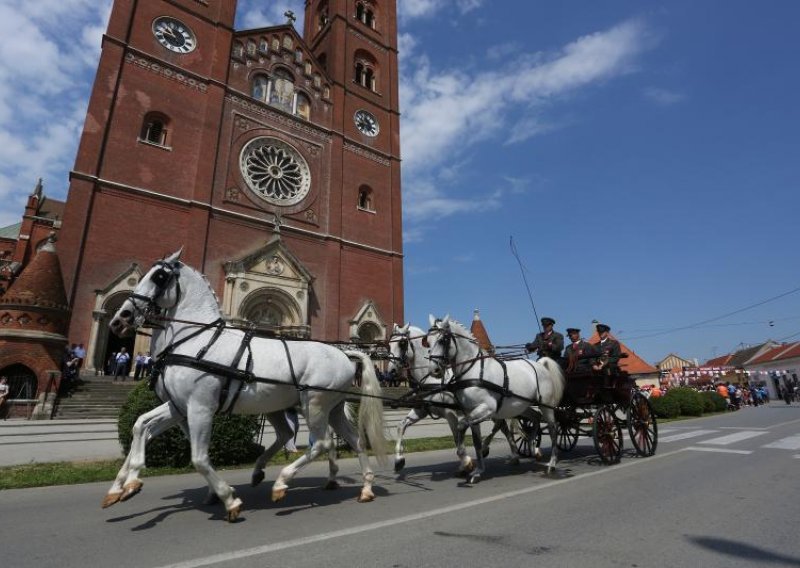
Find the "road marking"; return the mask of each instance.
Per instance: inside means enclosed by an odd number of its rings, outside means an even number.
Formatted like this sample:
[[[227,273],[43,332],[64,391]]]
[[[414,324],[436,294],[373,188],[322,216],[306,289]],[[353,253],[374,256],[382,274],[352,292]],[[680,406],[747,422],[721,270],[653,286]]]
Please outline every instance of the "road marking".
[[[658,443],[665,443],[687,439],[717,432],[717,430],[695,430],[693,431],[686,432],[679,434],[675,434],[670,436],[664,437],[659,436]]]
[[[762,446],[764,448],[782,449],[791,450],[796,450],[800,449],[800,433],[792,436],[778,440],[769,444]]]
[[[573,477],[557,480],[540,485],[473,500],[458,504],[388,520],[380,521],[322,534],[241,550],[222,553],[206,557],[161,566],[156,568],[197,568],[261,555],[286,549],[306,546],[310,544],[386,528],[402,524],[411,523],[437,516],[448,514],[470,508],[537,492],[548,488],[599,475],[613,474],[621,469],[646,464],[684,452],[685,448],[657,455],[642,460],[635,460]]]
[[[722,445],[728,445],[768,433],[763,431],[743,431],[711,439],[700,442],[701,444]]]
[[[688,447],[687,450],[693,451],[706,452],[723,453],[727,453],[747,455],[752,453],[752,451],[740,450],[736,450],[720,448],[693,447],[692,447]]]
[[[768,431],[769,429],[770,428],[748,427],[718,427],[723,430],[727,429],[736,430],[746,430],[751,431],[749,430],[756,431],[761,430]]]

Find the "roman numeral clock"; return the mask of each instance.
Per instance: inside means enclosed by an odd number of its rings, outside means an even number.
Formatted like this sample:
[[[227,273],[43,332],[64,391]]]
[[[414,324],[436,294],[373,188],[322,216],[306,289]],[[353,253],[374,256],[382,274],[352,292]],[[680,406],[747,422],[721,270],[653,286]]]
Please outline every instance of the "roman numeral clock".
[[[182,54],[188,53],[194,50],[197,44],[196,38],[193,32],[186,24],[175,18],[166,16],[162,16],[154,20],[152,27],[153,33],[160,44],[167,49],[174,52]]]

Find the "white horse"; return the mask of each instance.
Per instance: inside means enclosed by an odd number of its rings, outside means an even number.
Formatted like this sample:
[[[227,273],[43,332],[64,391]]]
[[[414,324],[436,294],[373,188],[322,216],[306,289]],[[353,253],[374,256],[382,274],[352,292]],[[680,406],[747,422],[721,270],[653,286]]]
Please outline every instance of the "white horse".
[[[459,421],[458,436],[463,437],[467,429],[487,419],[507,419],[524,416],[538,425],[541,415],[548,422],[551,440],[551,455],[546,472],[551,474],[557,464],[557,424],[555,418],[555,408],[561,400],[565,386],[565,378],[557,362],[546,357],[535,362],[524,359],[502,361],[482,354],[477,341],[466,327],[446,316],[442,321],[431,316],[431,330],[428,335],[430,346],[430,371],[433,376],[443,376],[447,369],[451,369],[454,374],[449,384],[464,412],[464,417]],[[468,479],[472,483],[478,481],[484,469],[483,455],[478,436],[476,448],[478,467]]]
[[[475,467],[474,461],[467,453],[462,439],[457,436],[458,421],[463,416],[458,410],[456,397],[445,385],[447,377],[433,377],[429,372],[427,334],[420,328],[407,324],[403,327],[394,324],[393,331],[388,341],[390,356],[389,369],[400,373],[404,371],[409,382],[422,396],[419,406],[411,410],[398,426],[394,463],[395,472],[400,472],[405,465],[404,446],[403,442],[406,429],[427,417],[446,420],[457,444],[457,455],[460,461],[458,474],[467,474],[473,471]],[[519,454],[506,422],[500,420],[495,422],[495,426],[489,438],[484,441],[484,454],[488,454],[487,450],[492,436],[501,430],[507,438],[512,455],[510,463],[514,465],[519,464]]]
[[[384,459],[383,414],[379,384],[369,357],[357,351],[344,352],[324,343],[263,338],[225,324],[215,294],[203,275],[179,261],[179,252],[155,264],[120,308],[110,324],[111,330],[119,336],[127,335],[148,321],[154,323],[156,314],[163,313],[154,329],[151,345],[158,374],[154,389],[164,404],[138,418],[134,426],[130,452],[102,504],[104,508],[133,497],[143,487],[138,475],[145,462],[145,443],[172,426],[182,426],[190,439],[192,463],[225,506],[228,520],[233,522],[240,514],[242,503],[233,490],[213,469],[208,454],[213,417],[218,412],[241,414],[266,414],[281,439],[285,438],[282,410],[300,404],[315,442],[304,455],[281,471],[273,486],[272,499],[277,501],[285,497],[289,482],[301,468],[329,448],[328,424],[357,451],[363,477],[363,486],[358,500],[363,503],[374,499],[372,488],[374,477],[365,448],[365,434],[378,460]],[[360,365],[362,375],[358,433],[345,416],[344,401]]]

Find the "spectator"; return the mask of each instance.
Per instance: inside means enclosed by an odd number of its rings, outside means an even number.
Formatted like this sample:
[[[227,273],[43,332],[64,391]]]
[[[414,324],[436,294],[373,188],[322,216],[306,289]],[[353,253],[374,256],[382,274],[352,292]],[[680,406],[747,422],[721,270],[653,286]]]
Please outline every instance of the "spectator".
[[[6,420],[8,412],[6,408],[9,395],[9,387],[7,383],[7,377],[3,376],[4,377],[0,377],[0,417]]]
[[[724,383],[720,382],[717,386],[716,390],[719,395],[723,397],[728,405],[730,405],[730,401],[728,388]]]
[[[130,356],[126,351],[126,347],[121,347],[115,358],[115,365],[114,380],[122,376],[122,381],[124,381],[128,374],[128,365],[130,361]]]
[[[650,385],[650,398],[654,399],[660,397],[662,394],[660,388],[655,385]]]
[[[152,367],[152,359],[151,355],[148,353],[144,355],[145,361],[145,376],[149,377],[151,373]]]
[[[139,352],[135,358],[134,381],[138,381],[141,379],[145,369],[145,357],[143,353]]]
[[[75,357],[79,360],[77,367],[79,371],[83,366],[84,361],[86,356],[86,351],[83,344],[81,342],[75,349],[73,353]]]

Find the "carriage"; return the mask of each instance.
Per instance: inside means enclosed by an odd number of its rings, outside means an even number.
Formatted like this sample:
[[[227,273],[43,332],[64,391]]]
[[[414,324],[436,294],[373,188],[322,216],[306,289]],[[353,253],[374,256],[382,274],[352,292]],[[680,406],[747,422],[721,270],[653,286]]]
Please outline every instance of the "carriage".
[[[616,368],[610,368],[601,373],[591,372],[566,372],[566,389],[561,402],[556,411],[557,427],[557,446],[559,450],[567,452],[574,449],[580,437],[592,437],[596,451],[603,463],[614,464],[620,461],[623,450],[623,429],[627,429],[630,439],[637,454],[642,457],[649,457],[655,454],[658,441],[657,420],[650,401],[637,389],[635,382],[626,371]],[[515,432],[514,440],[520,455],[531,457],[533,453],[532,448],[538,447],[543,433],[548,433],[546,424],[537,429],[530,420],[523,418],[520,422],[522,432]]]

